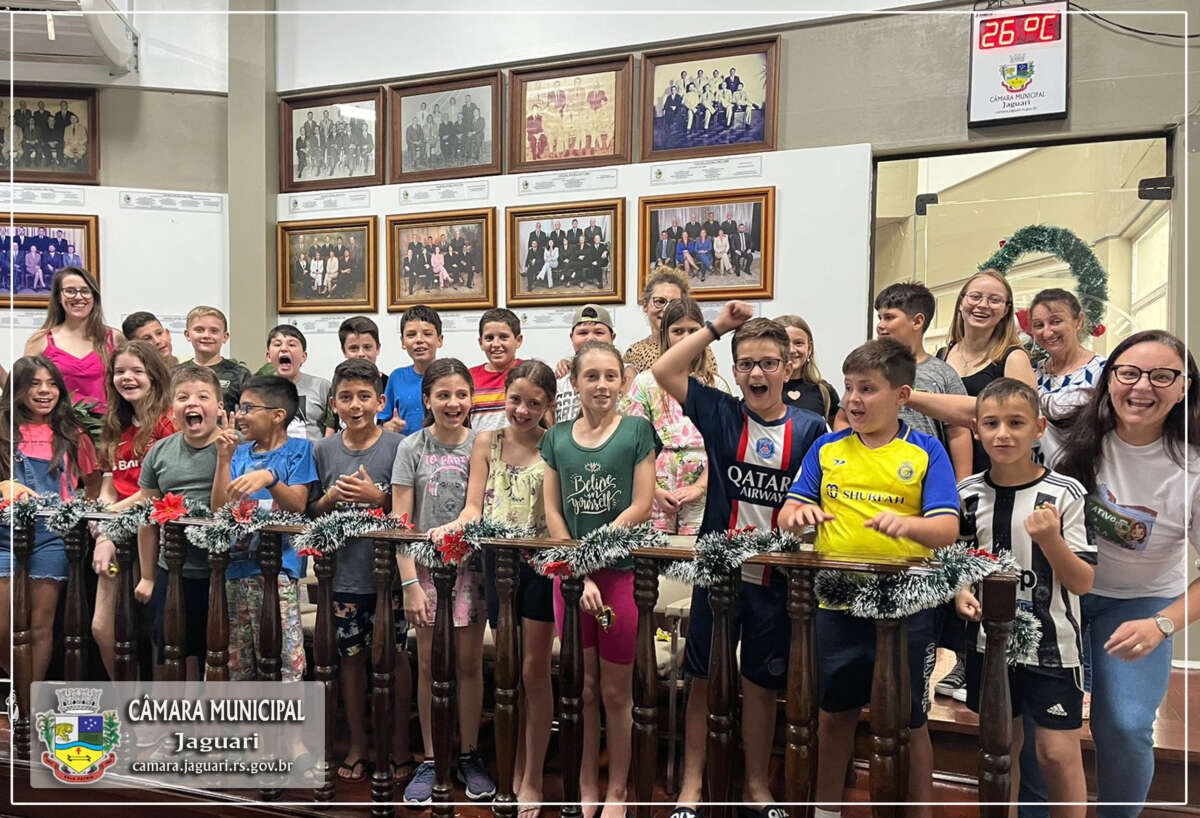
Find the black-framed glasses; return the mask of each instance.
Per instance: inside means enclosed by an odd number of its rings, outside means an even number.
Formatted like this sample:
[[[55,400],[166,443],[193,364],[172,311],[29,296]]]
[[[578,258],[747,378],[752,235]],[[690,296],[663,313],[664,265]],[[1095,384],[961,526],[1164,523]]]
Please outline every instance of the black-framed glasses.
[[[235,413],[241,415],[245,415],[257,409],[266,409],[271,410],[280,408],[280,407],[265,405],[261,405],[248,402],[242,402],[235,407]]]
[[[1113,366],[1113,375],[1118,382],[1127,385],[1136,385],[1144,375],[1148,376],[1149,383],[1155,388],[1167,388],[1174,384],[1177,379],[1185,373],[1173,368],[1161,367],[1145,370],[1130,364]]]
[[[737,359],[734,363],[734,369],[738,372],[745,374],[751,373],[757,365],[765,374],[771,374],[778,371],[784,360],[775,356],[756,360],[747,358]]]
[[[61,290],[62,294],[68,298],[87,298],[89,299],[93,297],[93,290],[89,287],[84,287],[78,288],[73,287],[69,288],[64,288]]]

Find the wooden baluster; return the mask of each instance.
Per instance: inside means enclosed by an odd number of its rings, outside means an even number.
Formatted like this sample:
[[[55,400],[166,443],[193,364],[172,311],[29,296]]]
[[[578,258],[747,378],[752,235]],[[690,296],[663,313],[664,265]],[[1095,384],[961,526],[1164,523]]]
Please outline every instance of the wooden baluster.
[[[658,578],[657,561],[652,557],[636,556],[634,596],[639,615],[634,670],[634,705],[633,714],[634,732],[633,753],[634,787],[636,800],[643,803],[636,808],[637,818],[651,818],[654,785],[656,781],[658,740],[657,667],[654,609],[658,599]]]
[[[167,586],[164,607],[163,634],[164,681],[183,682],[186,678],[184,651],[186,628],[186,613],[183,602],[182,571],[186,550],[186,539],[183,525],[175,522],[165,524],[163,555],[167,566]]]
[[[895,722],[898,726],[897,735],[897,757],[898,761],[897,774],[903,800],[908,798],[908,793],[910,762],[910,746],[911,730],[909,726],[912,690],[910,682],[908,640],[908,621],[906,617],[901,623],[897,636],[896,655],[893,660],[898,668],[897,676],[901,680],[897,687]]]
[[[206,681],[229,681],[230,676],[229,661],[229,646],[230,624],[226,588],[226,571],[229,561],[229,552],[210,552],[208,558],[211,573],[209,586],[208,609],[206,632],[206,662],[205,677]]]
[[[1011,575],[993,575],[982,580],[983,629],[986,635],[986,647],[981,681],[979,718],[980,728],[979,791],[980,803],[992,802],[993,806],[981,806],[981,814],[987,818],[1003,818],[1009,812],[1005,804],[1011,800],[1010,783],[1012,733],[1011,705],[1007,665],[1007,646],[1016,610],[1016,578]]]
[[[791,622],[791,638],[787,679],[785,764],[786,800],[790,802],[810,802],[815,798],[818,750],[818,707],[816,674],[817,670],[815,626],[814,570],[809,568],[790,568],[788,572],[788,611]],[[795,809],[795,815],[811,816],[812,805]]]
[[[579,602],[583,587],[582,578],[566,577],[561,580],[560,588],[564,603],[563,633],[560,649],[560,712],[559,721],[564,805],[561,809],[561,818],[582,818],[579,783],[582,753],[582,710],[583,662]]]
[[[320,802],[333,801],[335,796],[335,766],[332,762],[333,754],[333,738],[337,724],[338,694],[338,657],[336,648],[332,593],[332,581],[336,568],[336,552],[314,558],[314,571],[317,581],[317,609],[314,633],[314,680],[325,683],[325,748],[317,767],[320,785],[314,788],[314,800]],[[388,620],[391,611],[389,595]]]
[[[718,805],[731,800],[733,755],[732,750],[735,740],[735,721],[733,709],[737,679],[736,659],[732,642],[732,605],[736,603],[740,572],[735,572],[709,587],[709,600],[713,616],[709,669],[706,776],[709,800],[715,805],[708,808],[709,814],[715,818],[723,818],[729,814],[729,807]]]
[[[372,815],[381,818],[394,815],[394,807],[387,803],[394,800],[395,783],[391,770],[391,759],[395,709],[394,678],[396,657],[395,642],[396,637],[392,611],[393,585],[397,568],[395,546],[391,540],[376,538],[373,542],[373,571],[376,595],[376,611],[372,642],[372,726],[375,744],[375,767],[371,780]],[[332,734],[327,730],[327,742],[331,742]],[[334,625],[330,621],[326,627],[331,632]],[[330,590],[330,612],[332,608],[332,594]]]
[[[85,539],[88,535],[86,523],[82,521],[64,536],[65,550],[68,561],[68,574],[66,588],[64,615],[64,672],[66,681],[82,681],[86,674],[86,652],[84,614],[88,607],[86,598],[82,572]],[[90,627],[86,635],[90,638]]]
[[[432,796],[432,813],[437,818],[453,818],[453,770],[456,765],[457,753],[454,745],[455,733],[456,654],[453,622],[454,588],[458,567],[453,564],[440,564],[431,570],[437,594],[437,608],[434,624],[431,667],[432,677],[432,734],[434,746],[435,780]]]
[[[260,534],[258,562],[262,578],[262,599],[259,613],[258,664],[259,679],[265,681],[280,681],[282,677],[281,670],[281,658],[282,644],[280,602],[278,581],[281,569],[282,534],[264,529]]]
[[[896,619],[876,619],[875,623],[876,637],[876,652],[870,706],[870,726],[872,734],[872,750],[869,775],[871,799],[875,816],[893,816],[898,814],[899,808],[884,803],[902,801],[906,790],[905,782],[901,780],[900,738],[901,722],[899,703],[902,688],[909,684],[907,677],[901,675],[899,650],[905,621]]]
[[[115,555],[118,568],[116,596],[114,610],[114,657],[115,681],[122,682],[136,681],[138,677],[136,628],[134,612],[135,599],[133,594],[135,554],[134,541],[115,543]]]
[[[493,812],[501,818],[517,818],[516,796],[511,790],[518,742],[518,688],[520,677],[516,608],[516,598],[519,579],[519,549],[503,547],[497,550],[496,572],[499,607],[496,635],[495,704],[495,727],[497,756],[498,790]]]
[[[33,661],[32,656],[31,605],[28,566],[35,539],[35,527],[31,526],[13,526],[12,535],[13,569],[12,578],[12,619],[14,660],[13,679],[18,713],[13,727],[16,756],[22,759],[30,759],[30,716],[32,669]]]

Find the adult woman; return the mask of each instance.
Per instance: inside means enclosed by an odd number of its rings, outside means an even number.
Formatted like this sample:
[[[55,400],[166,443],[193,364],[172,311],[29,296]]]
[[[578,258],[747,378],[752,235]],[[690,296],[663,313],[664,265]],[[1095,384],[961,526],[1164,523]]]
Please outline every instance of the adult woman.
[[[1099,551],[1093,590],[1081,599],[1081,613],[1090,633],[1094,685],[1090,728],[1095,741],[1099,802],[1145,802],[1153,774],[1153,726],[1157,709],[1167,691],[1172,653],[1170,634],[1200,618],[1200,582],[1191,583],[1184,598],[1186,542],[1200,551],[1200,378],[1195,362],[1178,339],[1163,330],[1136,332],[1117,346],[1102,370],[1090,400],[1074,413],[1054,469],[1079,480],[1089,492],[1089,527]],[[1100,807],[1101,816],[1135,816],[1140,806]]]
[[[810,326],[801,316],[788,314],[774,319],[785,327],[791,341],[790,355],[795,377],[785,383],[783,393],[785,403],[812,411],[826,419],[829,424],[833,423],[839,408],[839,395],[832,385],[823,380],[815,359],[815,347]]]
[[[713,264],[713,255],[714,245],[706,230],[702,228],[700,232],[699,237],[694,244],[693,255],[699,267],[701,281],[704,281]]]
[[[664,351],[660,344],[660,327],[662,314],[667,304],[689,294],[690,282],[676,271],[660,269],[648,277],[639,303],[647,317],[650,327],[650,334],[645,338],[631,345],[625,353],[624,359],[630,383],[638,373],[648,370]],[[705,382],[711,382],[717,372],[716,360],[711,348],[706,350],[703,372]]]
[[[340,264],[335,250],[331,250],[325,262],[324,271],[324,290],[325,294],[330,295],[334,293],[340,273]]]
[[[42,355],[54,363],[62,374],[69,394],[63,398],[73,401],[84,400],[95,403],[88,410],[96,417],[102,417],[108,403],[105,388],[105,367],[115,345],[125,340],[121,333],[104,323],[98,284],[89,273],[79,267],[65,267],[53,275],[46,317],[41,328],[32,335],[25,345],[24,352],[26,356]]]
[[[440,290],[449,284],[451,279],[449,274],[446,269],[446,258],[444,246],[440,244],[435,247],[430,259],[431,266],[433,275]]]
[[[724,229],[719,228],[716,236],[713,240],[713,251],[715,259],[715,265],[719,274],[725,274],[732,271],[730,259],[730,243]]]
[[[693,254],[695,246],[695,241],[690,239],[686,230],[681,235],[681,237],[677,244],[677,266],[689,275],[693,275],[698,269],[697,263]]]
[[[544,257],[543,266],[537,276],[538,280],[543,280],[548,288],[554,288],[554,274],[559,265],[559,251],[552,240],[548,244]]]

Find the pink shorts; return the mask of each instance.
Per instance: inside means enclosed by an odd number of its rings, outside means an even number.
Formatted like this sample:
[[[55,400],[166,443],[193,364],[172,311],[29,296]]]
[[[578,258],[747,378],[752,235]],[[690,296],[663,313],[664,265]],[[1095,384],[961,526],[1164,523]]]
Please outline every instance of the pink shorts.
[[[597,647],[600,658],[615,664],[630,665],[634,663],[638,622],[638,612],[634,598],[634,572],[609,569],[603,569],[590,575],[600,590],[604,603],[613,610],[612,625],[605,631],[595,617],[580,611],[582,643],[584,649]],[[562,641],[565,605],[561,592],[561,578],[554,577],[554,611],[558,637]]]

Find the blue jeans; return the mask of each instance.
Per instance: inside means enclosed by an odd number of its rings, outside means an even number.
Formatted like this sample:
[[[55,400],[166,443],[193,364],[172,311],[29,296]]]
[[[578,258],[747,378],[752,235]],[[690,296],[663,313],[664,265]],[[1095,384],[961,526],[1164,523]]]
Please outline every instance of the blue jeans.
[[[1142,803],[1146,800],[1154,770],[1153,745],[1153,726],[1157,710],[1167,692],[1172,654],[1172,639],[1166,639],[1151,653],[1131,663],[1111,656],[1102,647],[1116,628],[1125,621],[1152,617],[1176,600],[1170,597],[1147,597],[1123,600],[1086,593],[1081,599],[1081,611],[1090,645],[1093,684],[1090,728],[1094,739],[1099,802]],[[1047,800],[1047,789],[1037,763],[1033,737],[1034,724],[1025,718],[1025,739],[1020,760],[1021,780],[1019,798],[1020,802],[1043,802]],[[1141,806],[1108,806],[1097,809],[1101,818],[1132,818],[1141,812]],[[1049,815],[1048,807],[1032,805],[1019,808],[1020,818],[1042,818]]]

